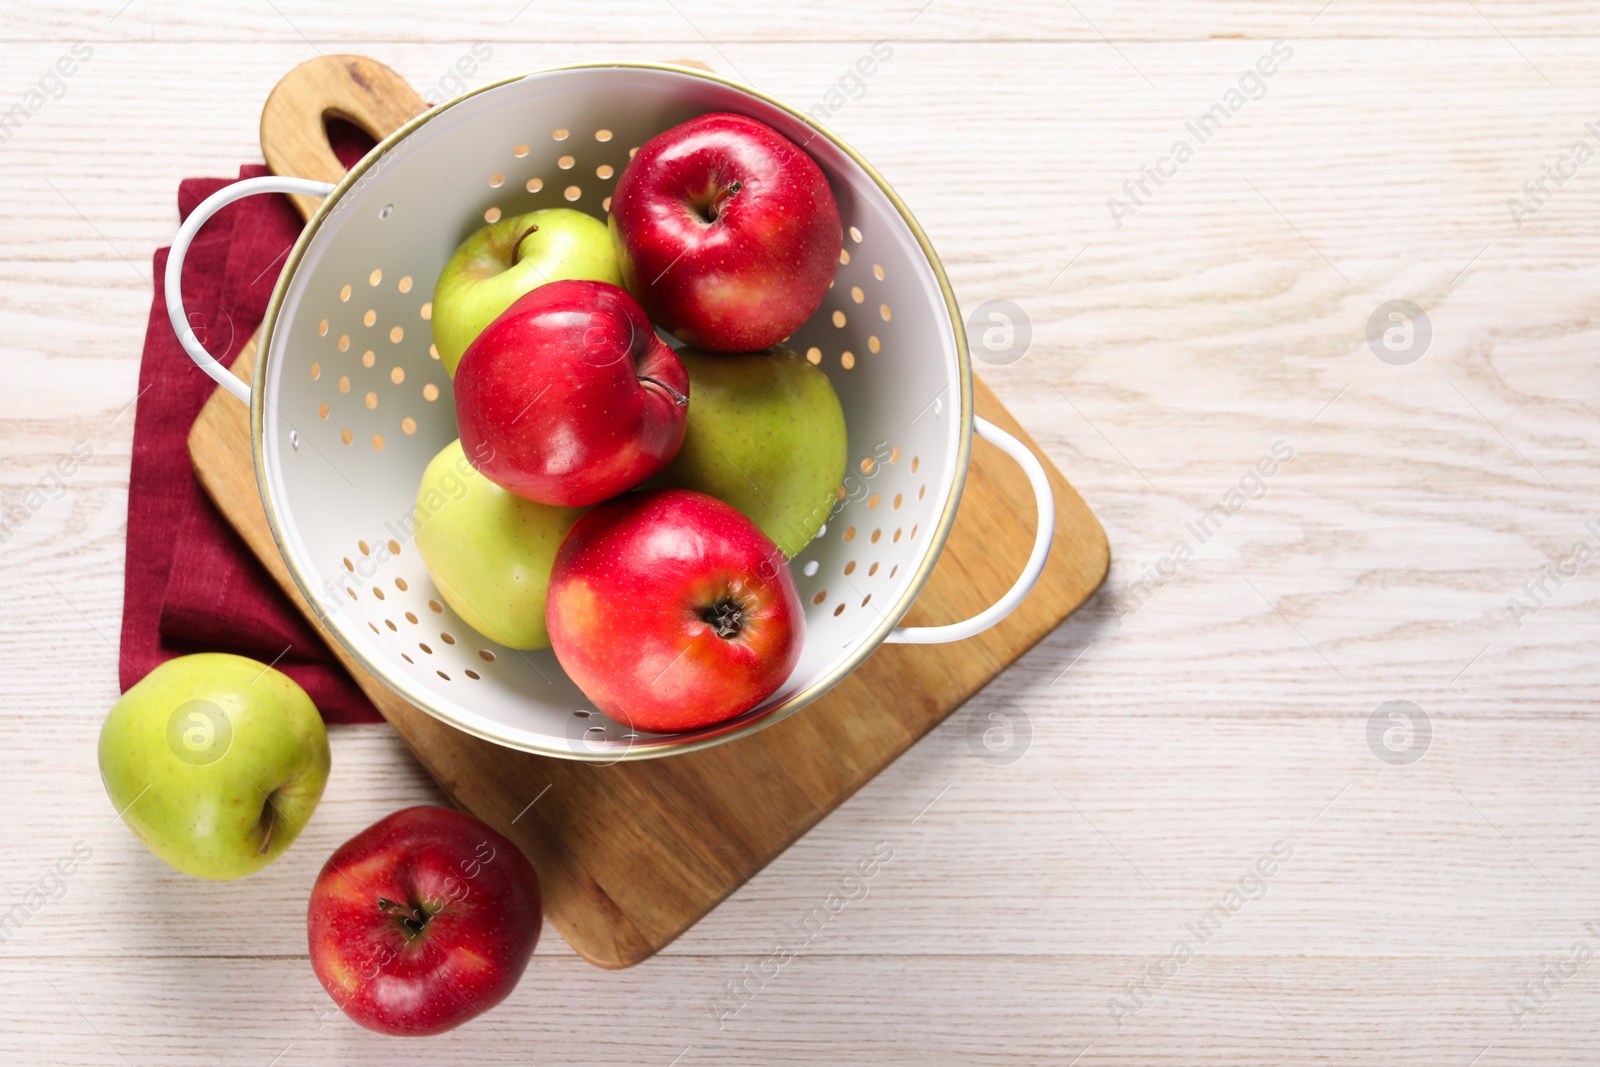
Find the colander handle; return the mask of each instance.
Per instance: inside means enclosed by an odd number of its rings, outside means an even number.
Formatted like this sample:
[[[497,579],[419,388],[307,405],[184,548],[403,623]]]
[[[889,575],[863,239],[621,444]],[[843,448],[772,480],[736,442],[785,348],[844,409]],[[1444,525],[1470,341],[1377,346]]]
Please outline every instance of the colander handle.
[[[969,619],[953,624],[929,627],[897,628],[888,635],[885,643],[936,644],[966,639],[992,627],[1009,615],[1029,594],[1037,582],[1048,559],[1055,529],[1055,510],[1052,490],[1043,466],[1027,447],[1014,437],[981,417],[975,417],[974,423],[977,434],[997,446],[1020,465],[1028,478],[1034,493],[1037,512],[1037,533],[1031,553],[1021,574],[1011,588],[990,607]]]
[[[270,175],[238,181],[229,185],[201,202],[184,222],[172,242],[164,280],[165,299],[171,323],[181,345],[199,367],[222,387],[246,404],[250,404],[251,388],[214,358],[197,339],[182,301],[181,289],[182,267],[190,246],[201,226],[226,205],[250,195],[272,192],[324,197],[335,188],[331,183]]]

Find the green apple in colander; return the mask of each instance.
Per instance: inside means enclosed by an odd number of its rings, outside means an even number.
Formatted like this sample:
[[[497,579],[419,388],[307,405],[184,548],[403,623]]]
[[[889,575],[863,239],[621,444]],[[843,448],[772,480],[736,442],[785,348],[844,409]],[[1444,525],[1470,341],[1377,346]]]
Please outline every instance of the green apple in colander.
[[[548,282],[560,280],[599,281],[621,286],[622,280],[611,238],[604,222],[571,208],[554,208],[503,218],[474,232],[455,251],[440,273],[432,301],[432,331],[440,360],[452,377],[465,350],[484,328],[524,294]]]
[[[480,634],[510,648],[529,650],[551,647],[545,620],[545,601],[554,558],[565,534],[584,509],[543,504],[510,493],[471,466],[458,439],[443,449],[425,468],[415,505],[417,547],[443,600]]]
[[[804,550],[833,510],[848,460],[846,425],[841,404],[828,376],[792,350],[780,345],[756,353],[718,354],[686,348],[677,352],[690,377],[688,428],[680,451],[655,484],[698,491],[714,496],[742,512],[790,558]]]

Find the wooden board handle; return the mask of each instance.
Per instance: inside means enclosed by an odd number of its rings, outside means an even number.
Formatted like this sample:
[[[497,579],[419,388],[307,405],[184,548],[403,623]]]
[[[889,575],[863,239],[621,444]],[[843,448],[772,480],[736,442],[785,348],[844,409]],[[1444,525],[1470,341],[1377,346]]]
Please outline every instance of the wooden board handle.
[[[293,69],[278,82],[266,101],[261,117],[260,138],[265,160],[275,174],[334,182],[342,179],[347,171],[329,144],[325,122],[330,116],[352,123],[380,141],[428,106],[396,71],[368,57],[354,55],[329,55],[310,60]],[[309,219],[321,201],[308,196],[292,195],[291,199],[304,218]]]

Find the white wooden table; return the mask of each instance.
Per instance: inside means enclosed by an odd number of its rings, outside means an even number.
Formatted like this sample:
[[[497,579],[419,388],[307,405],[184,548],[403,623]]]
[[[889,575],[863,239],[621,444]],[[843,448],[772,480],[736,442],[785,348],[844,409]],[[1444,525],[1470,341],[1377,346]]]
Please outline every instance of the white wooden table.
[[[1600,556],[1600,368],[1600,158],[1600,111],[1600,10],[1576,0],[887,2],[769,5],[721,0],[449,5],[252,0],[224,13],[167,0],[0,7],[0,109],[9,108],[79,39],[93,52],[0,148],[0,505],[17,504],[78,441],[94,456],[0,548],[0,912],[20,900],[77,841],[94,855],[0,950],[0,1062],[125,1064],[844,1063],[1588,1065],[1600,1061],[1600,756],[1595,575],[1581,565],[1521,614],[1507,603],[1582,540]],[[965,309],[1012,300],[1032,322],[1026,353],[980,370],[1099,512],[1117,557],[1108,586],[1087,608],[660,957],[624,973],[592,969],[549,930],[520,989],[494,1014],[431,1042],[378,1038],[337,1014],[307,965],[306,890],[328,851],[385,812],[439,796],[386,727],[333,730],[335,772],[315,822],[283,860],[241,884],[202,884],[165,869],[119,825],[98,781],[93,740],[116,687],[131,415],[154,249],[174,234],[177,181],[255,161],[258,109],[279,75],[317,51],[370,53],[429,90],[477,40],[493,48],[471,82],[574,59],[695,57],[806,107],[855,94],[828,119],[894,182],[939,247]],[[871,888],[721,1029],[712,1004],[880,840],[895,854]],[[999,767],[973,757],[968,722],[996,711],[1026,715],[1032,735],[1017,761]],[[1409,351],[1368,345],[1368,318],[1395,299],[1417,305]],[[1420,707],[1432,734],[1393,732],[1369,744],[1369,720],[1397,699]],[[894,54],[859,86],[846,73],[880,39]],[[1275,447],[1293,452],[1259,488],[1248,471]],[[1186,126],[1220,103],[1203,140]]]

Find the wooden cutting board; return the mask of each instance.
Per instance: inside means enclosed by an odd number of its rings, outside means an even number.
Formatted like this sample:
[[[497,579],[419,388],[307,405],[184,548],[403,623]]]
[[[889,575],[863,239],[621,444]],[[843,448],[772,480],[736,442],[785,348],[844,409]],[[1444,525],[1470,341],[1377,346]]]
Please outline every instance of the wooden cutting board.
[[[1093,514],[1053,465],[1044,460],[1056,496],[1057,524],[1050,561],[1032,595],[1003,624],[967,641],[936,648],[888,644],[817,702],[773,727],[716,748],[649,761],[601,766],[519,753],[462,733],[408,704],[361,668],[321,626],[291,579],[271,536],[254,476],[248,408],[218,388],[191,429],[189,448],[198,477],[213,500],[452,801],[515,840],[538,869],[550,920],[581,956],[602,967],[626,967],[648,958],[700,919],[1080,606],[1100,586],[1109,565],[1108,541]],[[970,616],[994,601],[1014,580],[1031,551],[1033,497],[1024,473],[997,449],[978,439],[954,529],[929,582],[904,621],[909,625],[938,625]],[[328,56],[298,67],[272,92],[262,118],[265,160],[279,173],[333,181],[343,173],[324,135],[323,115],[333,113],[382,138],[424,105],[396,73],[363,56]],[[987,387],[975,381],[977,411],[1043,455]],[[253,338],[237,358],[233,372],[248,382],[257,347]],[[307,214],[315,201],[296,203]]]

